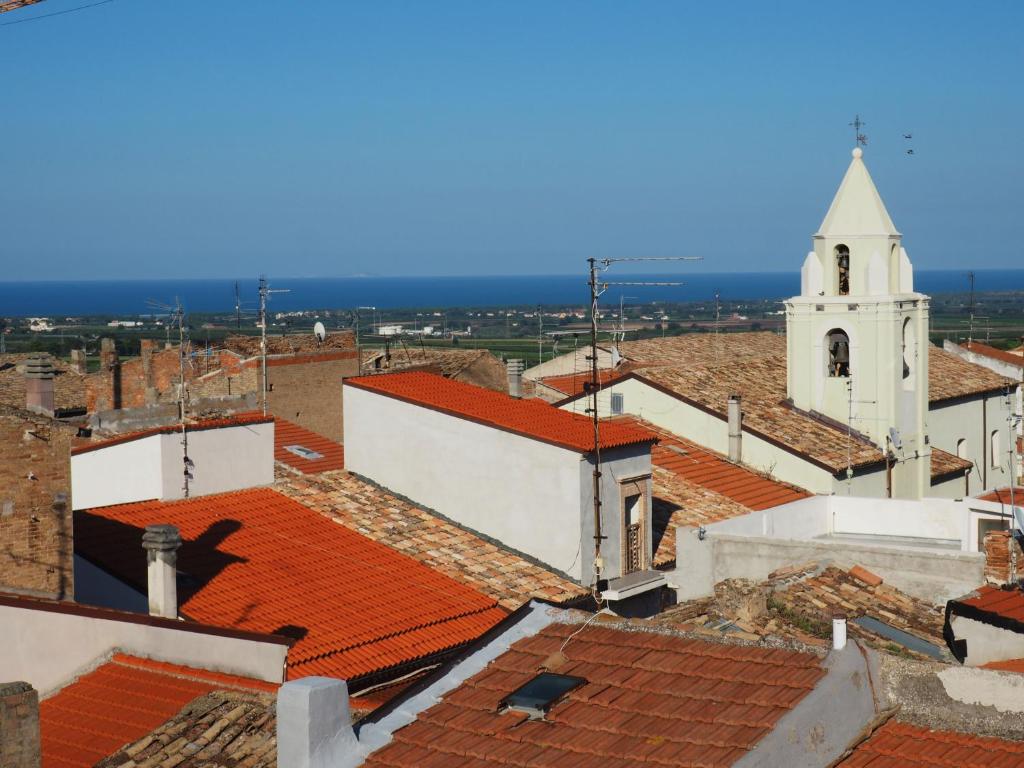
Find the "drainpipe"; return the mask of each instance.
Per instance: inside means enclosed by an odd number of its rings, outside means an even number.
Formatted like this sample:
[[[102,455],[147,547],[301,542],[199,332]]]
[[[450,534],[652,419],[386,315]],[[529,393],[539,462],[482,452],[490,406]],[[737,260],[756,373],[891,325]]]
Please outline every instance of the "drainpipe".
[[[177,619],[176,563],[177,551],[182,542],[178,529],[174,525],[164,524],[148,525],[143,536],[142,545],[147,553],[147,573],[149,613],[155,616]]]
[[[728,399],[727,411],[728,417],[728,457],[731,462],[741,463],[742,439],[742,421],[741,396],[737,394],[731,394]]]
[[[988,461],[987,432],[987,398],[983,396],[981,401],[982,407],[982,486],[982,490],[988,489],[987,476]]]

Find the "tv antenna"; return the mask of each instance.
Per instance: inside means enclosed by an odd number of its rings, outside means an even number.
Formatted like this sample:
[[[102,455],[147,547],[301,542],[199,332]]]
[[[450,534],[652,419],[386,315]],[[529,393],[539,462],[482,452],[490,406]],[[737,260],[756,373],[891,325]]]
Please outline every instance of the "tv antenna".
[[[969,336],[968,341],[969,343],[973,341],[975,306],[975,275],[974,271],[968,271],[967,276],[969,284]]]
[[[267,341],[266,337],[267,327],[267,302],[271,294],[280,293],[287,293],[291,289],[271,289],[265,275],[261,274],[259,278],[259,297],[260,301],[259,316],[259,324],[261,331],[261,365],[262,379],[261,394],[263,415],[267,416],[267,395],[269,388],[267,378]]]
[[[603,535],[601,516],[601,462],[600,423],[598,405],[598,394],[600,387],[598,360],[598,302],[601,295],[611,286],[639,286],[658,287],[683,285],[676,281],[631,281],[609,282],[598,280],[598,274],[607,271],[614,263],[631,262],[700,261],[703,257],[681,257],[654,257],[588,258],[590,299],[590,354],[587,358],[590,364],[590,381],[584,383],[584,391],[588,396],[588,406],[586,411],[592,417],[593,433],[593,496],[595,549],[594,554],[594,579],[592,589],[596,593],[600,581],[603,564],[601,554],[602,541],[607,537]]]
[[[867,142],[867,136],[861,132],[862,127],[866,127],[866,123],[859,118],[859,113],[855,117],[854,121],[850,122],[849,126],[855,128],[855,146],[866,146]]]
[[[170,313],[170,320],[167,327],[168,335],[172,324],[178,329],[178,351],[179,363],[178,400],[179,420],[183,461],[183,490],[184,498],[190,498],[190,481],[194,479],[192,472],[195,463],[189,458],[188,447],[187,415],[188,397],[185,379],[185,368],[187,360],[187,346],[188,340],[184,309],[179,299],[175,296],[174,305],[165,304],[151,300],[147,302],[151,307],[160,308]]]

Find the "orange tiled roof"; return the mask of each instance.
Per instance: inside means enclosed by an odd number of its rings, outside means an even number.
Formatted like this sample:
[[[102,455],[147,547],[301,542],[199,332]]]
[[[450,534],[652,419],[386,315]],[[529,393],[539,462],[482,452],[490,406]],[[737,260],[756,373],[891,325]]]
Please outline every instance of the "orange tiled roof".
[[[933,730],[901,722],[890,720],[865,741],[861,743],[847,759],[839,764],[844,768],[914,768],[918,766],[932,768],[960,768],[964,766],[1002,768],[1024,767],[1024,743],[988,737],[982,737],[951,731]]]
[[[342,445],[285,419],[275,418],[275,435],[274,458],[304,474],[311,474],[344,468],[344,449]],[[322,458],[307,459],[289,450],[285,446],[296,446],[314,451],[321,454]]]
[[[585,383],[590,382],[591,376],[590,371],[582,371],[572,374],[548,377],[540,379],[538,383],[562,393],[567,396],[577,395],[583,392]],[[615,379],[629,371],[631,367],[627,362],[615,368],[600,370],[598,374],[599,382],[603,384]]]
[[[591,419],[561,410],[537,399],[516,399],[502,393],[424,372],[407,372],[345,379],[344,384],[390,397],[576,451],[590,452],[593,442],[593,429]],[[650,432],[623,425],[605,424],[600,431],[603,449],[654,442]]]
[[[1002,588],[990,585],[984,585],[976,588],[974,596],[962,598],[952,602],[957,605],[964,606],[972,609],[972,613],[978,612],[1024,623],[1024,591],[1016,587]]]
[[[496,601],[396,551],[348,529],[274,490],[261,488],[172,502],[149,501],[75,512],[76,553],[145,593],[145,558],[139,543],[146,524],[169,523],[179,527],[184,542],[178,554],[178,569],[185,578],[178,591],[181,614],[209,624],[297,637],[288,655],[289,678],[322,675],[344,678],[350,682],[456,648],[478,637],[507,614]]]
[[[1024,658],[1014,659],[990,662],[981,666],[984,668],[999,671],[1013,672],[1020,674],[1024,674]]]
[[[195,698],[217,689],[233,689],[251,692],[273,692],[277,685],[256,680],[143,659],[116,653],[111,660],[67,686],[40,703],[40,726],[43,764],[48,768],[86,768],[155,729]]]
[[[991,501],[1007,505],[1011,504],[1010,492],[1010,488],[1006,487],[992,491],[979,497],[980,500]],[[1013,501],[1015,505],[1024,507],[1024,488],[1014,487]]]
[[[959,345],[962,347],[977,354],[1017,366],[1024,366],[1024,355],[1019,351],[1009,351],[1001,350],[979,342],[969,342]]]
[[[587,681],[552,706],[543,720],[529,721],[524,713],[497,710],[502,699],[535,676],[544,659],[559,650],[576,625],[556,623],[519,642],[408,725],[395,732],[393,742],[367,757],[366,767],[530,765],[538,768],[572,766],[623,768],[647,762],[673,766],[728,766],[743,758],[825,675],[818,656],[786,650],[711,643],[664,634],[591,626],[581,630],[562,650],[568,660],[556,672],[583,677]]]
[[[72,448],[71,454],[75,455],[160,434],[171,434],[180,432],[181,428],[178,424],[168,425],[122,434],[106,439],[95,441]],[[227,417],[204,419],[187,423],[186,428],[188,432],[193,432],[226,427],[241,426],[258,423],[268,423],[274,421],[274,417],[255,413],[247,413]]]

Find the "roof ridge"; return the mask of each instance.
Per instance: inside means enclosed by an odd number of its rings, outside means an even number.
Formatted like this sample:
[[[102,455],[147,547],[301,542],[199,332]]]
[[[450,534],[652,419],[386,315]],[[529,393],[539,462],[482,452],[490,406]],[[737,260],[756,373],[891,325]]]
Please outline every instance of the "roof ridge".
[[[206,683],[216,683],[220,686],[234,690],[257,690],[262,692],[276,691],[280,684],[263,681],[234,674],[142,657],[127,653],[121,650],[116,650],[107,664],[149,671],[184,680]]]

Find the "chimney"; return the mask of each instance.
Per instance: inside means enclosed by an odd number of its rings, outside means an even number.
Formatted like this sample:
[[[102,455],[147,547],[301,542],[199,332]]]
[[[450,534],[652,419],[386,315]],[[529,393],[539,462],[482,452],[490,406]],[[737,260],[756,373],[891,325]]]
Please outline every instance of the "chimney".
[[[728,459],[735,463],[741,462],[742,452],[742,422],[741,395],[733,394],[728,397]]]
[[[279,688],[277,696],[277,765],[281,768],[354,768],[362,763],[364,756],[352,728],[347,684],[343,680],[312,676],[286,682]]]
[[[121,409],[121,373],[118,354],[114,339],[110,338],[101,338],[100,343],[100,391],[97,395],[96,404],[96,411]]]
[[[26,408],[32,412],[54,416],[54,368],[51,360],[48,355],[42,354],[32,356],[28,358],[25,371],[26,383]]]
[[[72,349],[70,353],[71,361],[71,367],[74,372],[81,375],[85,375],[88,373],[87,356],[85,349]]]
[[[844,649],[847,643],[847,624],[845,615],[841,614],[835,614],[832,621],[833,635],[832,649],[836,650],[840,650]]]
[[[182,542],[178,529],[174,525],[164,524],[148,525],[143,536],[142,545],[147,552],[147,566],[149,609],[151,615],[177,619],[176,565],[177,551]]]
[[[0,765],[4,768],[41,768],[41,754],[38,692],[27,682],[0,683]]]
[[[524,362],[520,359],[511,359],[506,362],[508,385],[508,394],[514,398],[522,398],[522,373],[524,369]]]
[[[155,378],[153,368],[153,353],[157,346],[157,341],[152,339],[142,339],[140,342],[140,354],[144,380],[145,394],[145,405],[152,405],[157,403],[159,396],[158,390],[155,385]]]

